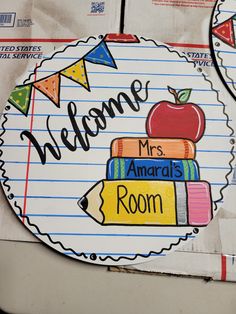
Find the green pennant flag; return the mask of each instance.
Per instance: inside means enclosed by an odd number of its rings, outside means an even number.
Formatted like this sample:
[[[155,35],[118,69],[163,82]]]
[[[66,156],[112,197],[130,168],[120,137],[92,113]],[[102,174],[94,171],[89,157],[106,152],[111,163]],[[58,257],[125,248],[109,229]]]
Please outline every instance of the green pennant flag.
[[[12,92],[8,100],[11,104],[26,116],[27,116],[30,104],[31,98],[32,86],[32,82],[31,84],[19,86],[16,86],[15,88]]]

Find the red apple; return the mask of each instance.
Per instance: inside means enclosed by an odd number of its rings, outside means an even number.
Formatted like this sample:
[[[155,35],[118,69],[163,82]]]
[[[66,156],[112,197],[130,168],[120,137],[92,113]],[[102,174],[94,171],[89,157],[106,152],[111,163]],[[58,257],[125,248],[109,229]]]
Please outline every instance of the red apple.
[[[204,134],[205,126],[205,116],[203,111],[200,107],[195,104],[191,103],[187,103],[192,89],[185,89],[178,92],[168,86],[169,92],[174,95],[176,104],[165,100],[161,101],[153,106],[150,111],[147,117],[146,124],[146,130],[149,137],[170,138],[176,138],[189,139],[194,142],[198,142]]]

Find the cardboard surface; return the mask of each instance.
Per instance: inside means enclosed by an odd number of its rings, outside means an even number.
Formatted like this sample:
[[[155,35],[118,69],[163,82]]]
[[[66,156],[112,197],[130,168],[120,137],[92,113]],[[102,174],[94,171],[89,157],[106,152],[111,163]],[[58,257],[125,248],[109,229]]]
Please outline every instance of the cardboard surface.
[[[236,52],[235,25],[236,12],[234,2],[231,0],[224,1],[220,0],[215,4],[214,10],[211,21],[210,30],[210,35],[211,51],[215,62],[215,66],[222,81],[225,86],[234,99],[236,100],[236,91],[235,82],[236,74],[234,60],[234,56]]]
[[[187,314],[207,314],[211,313],[218,314],[235,314],[236,301],[235,296],[235,283],[226,282],[207,281],[200,279],[165,275],[160,276],[153,273],[135,273],[120,273],[108,271],[106,267],[71,261],[64,257],[52,252],[43,245],[35,243],[0,241],[0,273],[1,277],[0,284],[0,307],[8,313],[25,314],[37,314],[45,313],[56,314],[75,313],[98,314],[107,313],[118,314],[123,313],[136,314],[147,313],[174,314],[178,313]],[[186,269],[192,264],[197,267],[193,260],[187,259],[188,263]],[[88,296],[92,296],[92,300],[88,300]]]
[[[179,50],[184,51],[211,75],[215,73],[209,53],[208,38],[208,28],[210,21],[210,16],[214,3],[197,1],[193,3],[185,0],[181,5],[173,0],[171,4],[159,1],[144,1],[140,3],[130,0],[126,4],[125,32],[132,33],[140,33],[163,41],[173,43]],[[120,2],[116,0],[107,14],[95,17],[81,16],[79,20],[77,15],[86,8],[73,10],[75,1],[67,2],[66,8],[69,18],[65,18],[64,11],[65,7],[64,2],[58,2],[53,6],[56,6],[56,19],[54,19],[54,9],[47,0],[42,3],[38,1],[9,1],[1,3],[1,12],[17,12],[17,19],[26,21],[19,21],[18,25],[31,25],[30,18],[35,25],[20,27],[8,28],[0,28],[1,37],[3,37],[2,46],[40,46],[40,51],[46,53],[59,46],[64,42],[55,40],[50,42],[37,41],[31,43],[22,41],[16,42],[14,38],[20,39],[24,37],[34,38],[35,36],[42,37],[51,37],[55,39],[54,35],[67,39],[89,35],[93,33],[98,33],[98,24],[103,24],[99,32],[103,32],[107,30],[117,32],[119,28],[119,12]],[[233,180],[218,216],[225,222],[214,220],[202,234],[195,240],[182,249],[187,252],[218,253],[230,251],[233,255],[235,251],[235,244],[227,229],[230,225],[234,226],[234,221],[236,217],[235,194],[235,180]],[[18,223],[17,219],[10,209],[4,198],[2,191],[0,191],[1,197],[0,226],[0,239],[6,239],[28,241],[38,241],[31,234]],[[5,102],[16,81],[35,60],[31,58],[27,59],[19,58],[13,60],[9,59],[0,60],[0,65],[3,72],[7,74],[2,82],[0,98],[2,106]],[[236,126],[236,118],[234,102],[220,82],[218,82],[220,91],[222,89],[221,97],[226,96],[227,110],[233,118],[232,125]],[[181,260],[170,272],[174,273],[185,266]],[[199,276],[208,266],[199,262]],[[147,23],[140,23],[140,16],[147,15]],[[234,257],[229,255],[227,258],[233,266]],[[96,22],[88,22],[91,28],[86,32],[88,20]],[[90,0],[85,13],[90,14],[89,10]],[[216,269],[220,268],[219,258],[216,266]],[[213,82],[219,81],[216,75]],[[74,19],[80,21],[74,24]],[[142,269],[141,265],[136,267]]]
[[[0,107],[2,111],[11,91],[24,73],[39,61],[40,63],[46,54],[76,39],[93,34],[105,33],[109,31],[114,33],[119,32],[120,20],[120,0],[112,0],[101,2],[101,6],[93,6],[94,1],[83,0],[83,3],[76,0],[68,0],[65,5],[64,1],[60,0],[54,3],[53,1],[14,0],[0,2],[0,64],[1,72],[6,74],[1,83],[0,94]],[[23,227],[19,223],[9,207],[1,190],[0,193],[0,238],[4,240],[31,241],[38,242],[37,238],[33,236]]]
[[[192,58],[199,66],[203,67],[220,91],[220,99],[224,101],[227,105],[227,111],[232,117],[230,124],[235,130],[236,126],[236,112],[235,101],[230,95],[221,81],[214,67],[210,52],[209,39],[209,28],[212,11],[216,1],[210,1],[206,2],[200,1],[150,1],[137,5],[137,2],[131,0],[127,2],[125,20],[125,31],[130,32],[136,29],[142,28],[142,33],[149,36],[161,38],[164,42],[169,42]],[[224,192],[224,201],[219,212],[216,217],[203,232],[200,236],[190,242],[181,248],[181,252],[175,253],[166,258],[167,263],[165,267],[161,265],[162,261],[157,259],[151,263],[136,265],[135,268],[140,270],[159,271],[184,274],[184,270],[188,269],[187,273],[208,276],[217,279],[222,279],[220,275],[214,276],[215,270],[221,274],[222,254],[227,254],[222,260],[226,259],[230,269],[230,274],[226,280],[235,280],[234,256],[230,254],[235,254],[235,243],[234,230],[236,214],[236,202],[235,169],[234,174],[230,179],[231,184],[228,190]],[[196,257],[197,264],[190,263],[190,268],[184,258],[190,258],[190,256]],[[144,16],[148,19],[149,23],[140,24],[138,21],[140,15]],[[194,271],[195,265],[199,271]],[[172,265],[169,269],[167,265]]]

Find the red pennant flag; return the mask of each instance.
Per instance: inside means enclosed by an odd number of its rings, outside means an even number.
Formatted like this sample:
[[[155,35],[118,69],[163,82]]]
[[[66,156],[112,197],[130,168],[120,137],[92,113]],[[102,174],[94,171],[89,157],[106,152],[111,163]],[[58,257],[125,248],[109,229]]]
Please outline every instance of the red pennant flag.
[[[233,19],[231,18],[216,26],[212,29],[212,33],[219,39],[228,45],[234,48],[235,48],[235,39],[234,34]]]
[[[58,107],[60,107],[60,75],[61,74],[57,73],[56,74],[36,82],[33,84],[36,89],[37,89],[43,94],[47,97]]]

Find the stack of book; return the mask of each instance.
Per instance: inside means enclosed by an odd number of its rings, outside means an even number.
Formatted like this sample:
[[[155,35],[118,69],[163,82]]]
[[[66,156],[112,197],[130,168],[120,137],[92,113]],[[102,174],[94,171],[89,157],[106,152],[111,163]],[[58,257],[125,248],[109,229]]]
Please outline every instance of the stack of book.
[[[107,164],[107,179],[110,180],[120,179],[129,180],[159,180],[188,181],[199,180],[199,168],[197,162],[194,160],[195,156],[195,144],[189,140],[181,139],[145,138],[116,138],[111,145],[111,158]]]
[[[133,138],[117,138],[112,141],[111,146],[111,157],[107,163],[107,182],[113,181],[118,186],[128,187],[137,198],[141,200],[140,195],[147,195],[147,191],[155,189],[156,193],[161,197],[162,207],[167,211],[167,205],[170,199],[173,199],[172,206],[175,212],[174,219],[166,219],[168,225],[191,226],[203,226],[208,224],[212,217],[212,205],[210,187],[209,183],[205,181],[200,181],[200,176],[198,163],[195,159],[196,150],[195,145],[192,141],[186,139],[164,138],[151,138],[147,137],[139,138]],[[124,204],[125,198],[118,197],[118,201]],[[128,196],[128,188],[126,188],[126,193]],[[140,204],[137,202],[136,208]],[[165,226],[165,223],[160,224]]]
[[[115,225],[189,226],[206,226],[212,218],[212,209],[211,188],[209,183],[200,179],[199,167],[196,159],[196,148],[195,143],[201,139],[205,130],[205,115],[201,108],[193,103],[188,103],[192,89],[176,90],[167,85],[168,91],[175,97],[175,104],[165,100],[160,101],[153,106],[147,116],[146,124],[147,137],[135,138],[137,137],[117,138],[111,142],[111,158],[107,161],[106,180],[101,180],[86,193],[78,205],[89,214],[95,220],[103,225],[107,224]],[[198,228],[194,228],[194,232],[198,232]]]

